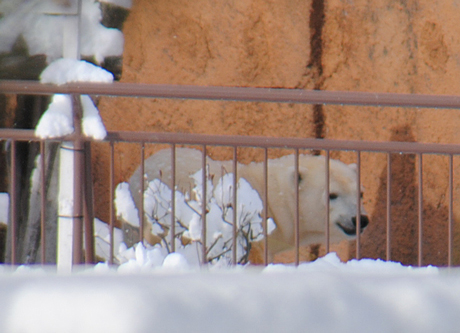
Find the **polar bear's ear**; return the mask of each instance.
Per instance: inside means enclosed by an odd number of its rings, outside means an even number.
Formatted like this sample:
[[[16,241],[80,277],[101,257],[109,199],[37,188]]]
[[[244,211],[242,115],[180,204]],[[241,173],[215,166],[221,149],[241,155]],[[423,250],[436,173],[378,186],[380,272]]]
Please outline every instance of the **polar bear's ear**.
[[[348,164],[348,167],[354,171],[356,172],[357,170],[357,164],[355,163],[350,163],[352,164]]]

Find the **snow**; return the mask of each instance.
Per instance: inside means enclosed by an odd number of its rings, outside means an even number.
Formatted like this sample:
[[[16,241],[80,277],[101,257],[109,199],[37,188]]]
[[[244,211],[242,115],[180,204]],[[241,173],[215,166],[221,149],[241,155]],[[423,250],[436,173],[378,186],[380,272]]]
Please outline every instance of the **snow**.
[[[95,245],[96,257],[103,258],[107,261],[110,255],[110,237],[109,228],[108,224],[103,222],[95,217],[94,222],[94,227]],[[117,228],[114,228],[113,235],[114,248],[116,252],[121,252],[127,249],[122,247],[123,236],[121,230]]]
[[[311,263],[304,263],[297,268],[277,265],[278,269],[244,268],[209,271],[205,269],[198,271],[184,267],[181,255],[170,255],[166,267],[160,270],[119,272],[103,264],[77,271],[69,275],[61,275],[41,269],[26,269],[9,272],[5,267],[0,275],[0,332],[148,332],[155,331],[186,332],[305,332],[458,332],[458,314],[460,310],[460,279],[457,271],[446,271],[433,268],[409,268],[396,263],[372,260],[357,260],[341,264],[334,253]]]
[[[14,0],[5,0],[0,2],[0,12],[4,12],[4,16],[0,21],[0,52],[10,52],[17,39],[21,34],[27,44],[29,55],[46,54],[48,63],[63,56],[65,33],[65,27],[75,16],[69,15],[77,12],[77,1],[71,1],[72,6],[67,6],[67,1],[43,0],[20,1]],[[102,63],[106,57],[122,55],[123,51],[124,40],[122,32],[116,29],[104,27],[100,22],[101,18],[100,4],[91,0],[82,0],[81,30],[81,55],[89,57],[93,56],[97,63]],[[127,8],[131,8],[131,1],[127,0],[106,1]],[[65,14],[63,15],[49,15],[51,14]]]
[[[206,256],[211,265],[220,266],[229,265],[233,259],[233,206],[233,173],[228,173],[218,179],[215,189],[212,180],[216,175],[210,175],[207,169],[206,204],[206,240],[207,252]],[[202,197],[202,170],[198,170],[195,174],[190,176],[194,182],[193,192],[194,199],[178,191],[174,191],[175,213],[175,232],[174,243],[176,251],[182,255],[189,265],[198,266],[202,258]],[[263,209],[262,201],[259,195],[244,178],[239,178],[237,185],[237,201],[238,215],[236,219],[236,259],[238,263],[244,263],[247,259],[249,243],[263,239],[263,230],[261,213]],[[144,251],[164,251],[164,257],[172,247],[171,241],[172,190],[159,179],[153,179],[148,183],[144,193],[144,209],[147,223],[151,233],[160,243],[154,246],[147,246]],[[133,201],[128,183],[121,183],[117,186],[115,204],[117,215],[122,220],[135,227],[139,227],[138,211]],[[275,227],[274,220],[268,219],[268,235]],[[124,255],[115,254],[120,263],[124,263]],[[127,261],[132,260],[133,256],[127,256]]]
[[[52,62],[52,63],[48,65],[40,75],[40,83],[50,83],[58,85],[73,82],[89,82],[108,83],[112,83],[114,78],[112,74],[106,70],[98,66],[96,66],[88,62],[74,59],[61,58]]]
[[[73,126],[72,105],[71,96],[69,95],[55,94],[57,95],[53,95],[52,100],[48,108],[40,119],[36,127],[35,134],[42,138],[48,138],[64,136],[73,133],[74,129]]]
[[[115,203],[116,213],[117,217],[123,220],[133,226],[138,227],[140,226],[139,218],[139,214],[137,209],[135,206],[133,199],[129,190],[129,184],[125,182],[121,182],[123,183],[118,184],[115,191],[115,200],[114,205]]]
[[[132,4],[132,0],[99,0],[99,2],[108,3],[128,9],[131,8]]]
[[[182,254],[178,253],[171,253],[166,256],[162,264],[162,268],[168,270],[168,269],[177,270],[177,269],[182,270],[187,270],[189,267],[188,261],[186,259]]]
[[[88,95],[82,95],[81,100],[83,112],[82,121],[82,131],[85,136],[90,137],[96,140],[103,140],[107,136],[107,132],[101,118],[98,110],[91,99]]]
[[[67,59],[63,58],[55,61],[45,68],[40,77],[42,83],[49,83],[59,85],[71,82],[90,82],[109,83],[113,82],[113,75],[109,72],[99,67],[87,62],[74,59]],[[45,138],[50,138],[64,136],[73,133],[74,129],[73,124],[72,101],[70,95],[54,94],[48,108],[42,116],[37,124],[35,132],[38,137]],[[87,94],[80,97],[82,108],[82,130],[83,134],[96,140],[102,140],[106,137],[107,133],[97,108]]]
[[[9,194],[7,193],[0,193],[0,223],[7,224],[8,224],[9,204]]]
[[[98,64],[102,63],[106,57],[113,56],[121,56],[123,52],[124,40],[123,33],[117,29],[104,27],[100,22],[102,18],[102,16],[99,3],[88,0],[84,0],[82,8],[81,31],[81,54],[85,56],[89,55],[93,55]]]

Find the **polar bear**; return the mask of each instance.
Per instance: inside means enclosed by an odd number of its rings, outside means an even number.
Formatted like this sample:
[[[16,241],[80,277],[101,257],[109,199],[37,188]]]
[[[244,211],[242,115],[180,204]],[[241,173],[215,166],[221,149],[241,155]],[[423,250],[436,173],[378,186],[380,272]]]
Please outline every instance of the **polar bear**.
[[[338,160],[330,159],[330,175],[329,198],[326,198],[325,183],[325,157],[300,154],[298,179],[299,189],[299,201],[300,245],[304,246],[325,243],[326,200],[329,200],[330,243],[337,243],[345,239],[353,239],[356,235],[356,219],[358,196],[357,181],[356,164],[348,165]],[[294,155],[288,155],[280,158],[268,160],[268,196],[267,200],[268,214],[276,223],[276,228],[269,237],[269,252],[270,256],[293,247],[295,243],[295,176]],[[194,185],[190,176],[202,168],[202,151],[188,148],[176,148],[176,189],[184,193],[190,193]],[[146,159],[144,169],[145,189],[148,182],[157,178],[167,185],[171,185],[171,149],[164,149]],[[264,184],[263,175],[263,163],[252,162],[248,164],[238,164],[237,176],[246,179],[262,198]],[[232,172],[233,161],[215,161],[208,157],[206,163],[209,168],[209,173],[214,176],[214,183],[226,172]],[[131,178],[129,184],[131,193],[138,208],[141,199],[140,184],[140,168],[138,168]],[[368,225],[369,221],[363,206],[361,208],[360,233]],[[144,234],[147,240],[150,229],[146,226]]]

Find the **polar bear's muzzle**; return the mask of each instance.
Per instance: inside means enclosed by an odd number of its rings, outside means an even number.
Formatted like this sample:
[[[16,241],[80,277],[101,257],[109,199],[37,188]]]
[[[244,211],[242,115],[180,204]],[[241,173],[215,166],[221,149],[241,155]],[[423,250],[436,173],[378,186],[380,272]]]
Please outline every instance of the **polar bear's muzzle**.
[[[346,226],[338,222],[336,224],[345,234],[351,236],[356,235],[356,227],[357,221],[356,217],[351,217],[352,226]],[[366,228],[369,223],[369,218],[365,215],[361,215],[360,224],[360,234]]]

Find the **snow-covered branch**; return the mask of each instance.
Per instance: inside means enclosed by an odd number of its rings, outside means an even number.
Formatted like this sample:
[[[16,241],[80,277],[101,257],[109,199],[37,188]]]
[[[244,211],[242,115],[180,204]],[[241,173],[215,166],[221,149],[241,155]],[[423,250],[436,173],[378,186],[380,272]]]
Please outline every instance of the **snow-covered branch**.
[[[217,181],[217,186],[213,186],[213,177],[207,169],[206,222],[206,257],[209,263],[215,265],[228,265],[232,263],[233,241],[233,217],[234,211],[233,192],[233,173],[227,173]],[[184,256],[189,263],[198,263],[202,255],[202,202],[203,198],[202,189],[202,170],[199,170],[191,176],[195,184],[192,190],[193,198],[178,191],[175,192],[175,233],[174,238],[176,251]],[[237,183],[237,194],[236,245],[237,263],[242,264],[248,263],[248,257],[252,242],[261,240],[263,236],[262,213],[263,205],[259,195],[244,178],[240,178]],[[149,182],[144,194],[144,207],[146,219],[149,224],[151,234],[160,240],[154,247],[162,249],[163,253],[168,254],[171,248],[171,224],[172,218],[171,189],[159,179],[155,179]],[[275,227],[273,220],[268,220],[268,233],[272,232]],[[116,202],[118,216],[126,215],[119,208],[118,198]],[[125,190],[123,196],[126,196],[127,184],[123,183],[118,185]],[[117,197],[121,195],[117,187]],[[133,202],[123,207],[133,206]],[[138,227],[137,223],[131,224]]]

